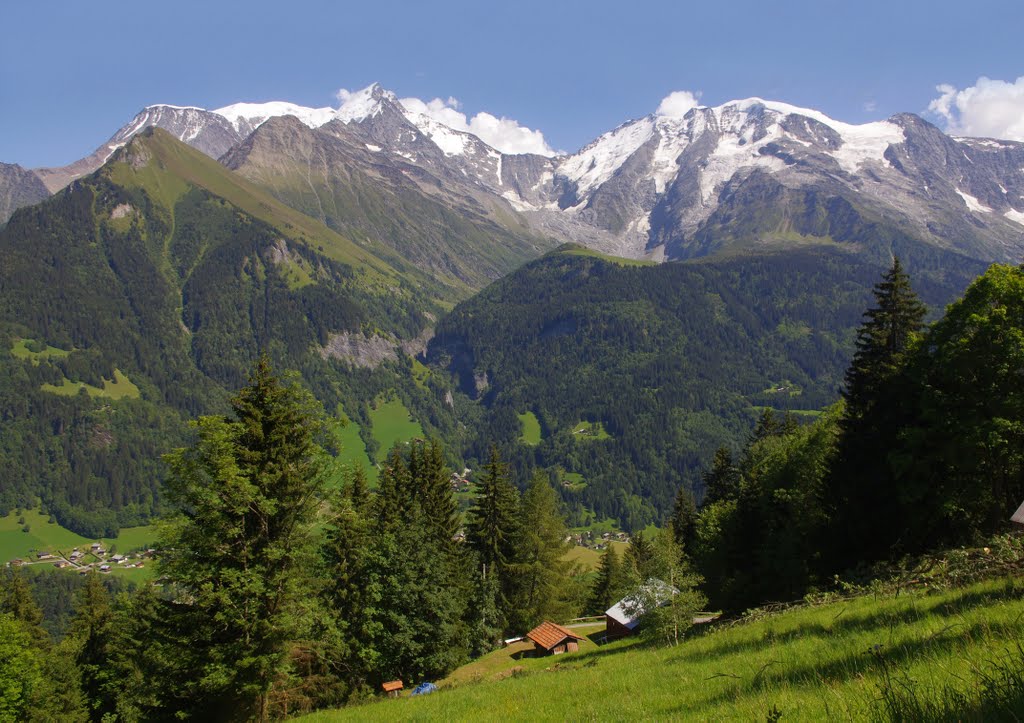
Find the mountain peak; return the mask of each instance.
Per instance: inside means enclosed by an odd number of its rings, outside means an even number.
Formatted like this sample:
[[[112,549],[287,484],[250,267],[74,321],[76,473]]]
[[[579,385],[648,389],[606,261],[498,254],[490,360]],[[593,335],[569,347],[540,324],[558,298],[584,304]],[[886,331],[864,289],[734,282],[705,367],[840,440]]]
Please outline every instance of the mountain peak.
[[[351,92],[339,91],[340,106],[332,117],[345,123],[362,121],[382,113],[386,106],[397,102],[397,96],[393,93],[384,89],[380,84],[376,82],[360,90]]]

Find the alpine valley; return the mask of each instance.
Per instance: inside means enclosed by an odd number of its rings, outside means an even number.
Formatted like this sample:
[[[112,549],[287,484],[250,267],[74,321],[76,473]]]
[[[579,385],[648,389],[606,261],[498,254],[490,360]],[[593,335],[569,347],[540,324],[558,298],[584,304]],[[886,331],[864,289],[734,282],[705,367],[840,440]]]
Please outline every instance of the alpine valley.
[[[628,531],[663,521],[681,485],[702,494],[701,471],[719,446],[740,447],[764,409],[789,410],[809,418],[836,400],[872,286],[899,255],[933,318],[992,262],[1018,262],[1024,252],[1024,143],[951,136],[912,113],[854,127],[818,112],[754,98],[627,121],[573,154],[534,154],[496,147],[375,85],[348,96],[339,108],[306,108],[287,103],[242,103],[215,110],[158,105],[145,108],[95,152],[63,168],[0,168],[0,514],[41,501],[64,526],[88,536],[109,535],[161,512],[162,455],[188,440],[187,419],[224,410],[262,350],[282,369],[294,369],[339,423],[342,456],[373,469],[393,440],[380,410],[398,408],[411,430],[444,440],[450,464],[476,469],[496,444],[522,486],[535,468],[551,474],[575,525],[610,517]]]

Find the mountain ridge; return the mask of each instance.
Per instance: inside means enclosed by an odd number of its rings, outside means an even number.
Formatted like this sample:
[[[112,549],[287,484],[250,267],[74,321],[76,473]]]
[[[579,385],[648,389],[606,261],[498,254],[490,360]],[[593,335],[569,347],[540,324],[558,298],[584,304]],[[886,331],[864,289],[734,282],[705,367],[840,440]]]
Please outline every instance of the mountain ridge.
[[[308,108],[278,101],[260,104],[239,103],[212,111],[191,107],[149,106],[92,155],[67,167],[35,171],[52,190],[97,166],[139,129],[156,124],[216,159],[232,152],[268,121],[291,114],[314,133],[361,138],[366,151],[378,156],[368,164],[408,176],[420,172],[442,184],[447,195],[473,199],[511,219],[504,227],[527,229],[531,235],[579,243],[616,256],[667,260],[711,253],[726,243],[751,244],[786,237],[786,220],[762,223],[763,204],[743,205],[751,199],[774,197],[786,202],[772,214],[798,217],[799,234],[832,239],[865,238],[864,228],[874,224],[985,260],[1012,261],[1024,253],[1024,144],[1011,141],[953,138],[914,114],[897,114],[885,120],[856,125],[835,120],[815,110],[754,97],[712,107],[695,105],[675,114],[655,113],[624,123],[573,153],[555,156],[501,152],[470,132],[444,122],[448,117],[424,104],[416,105],[375,84],[346,96],[338,108]],[[458,277],[482,276],[463,267],[453,274],[442,259],[428,258],[420,266]],[[483,278],[495,278],[495,267],[482,269]],[[449,208],[461,214],[467,206],[455,201]],[[418,183],[422,192],[438,184]],[[851,218],[858,228],[841,228]]]

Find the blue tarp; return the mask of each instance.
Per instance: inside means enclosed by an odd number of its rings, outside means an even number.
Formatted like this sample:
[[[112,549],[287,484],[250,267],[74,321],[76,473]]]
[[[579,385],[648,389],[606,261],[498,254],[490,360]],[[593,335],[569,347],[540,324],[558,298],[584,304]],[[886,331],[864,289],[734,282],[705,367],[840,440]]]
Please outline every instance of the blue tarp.
[[[438,691],[437,686],[430,682],[424,682],[419,685],[412,691],[411,695],[413,696],[427,694]]]

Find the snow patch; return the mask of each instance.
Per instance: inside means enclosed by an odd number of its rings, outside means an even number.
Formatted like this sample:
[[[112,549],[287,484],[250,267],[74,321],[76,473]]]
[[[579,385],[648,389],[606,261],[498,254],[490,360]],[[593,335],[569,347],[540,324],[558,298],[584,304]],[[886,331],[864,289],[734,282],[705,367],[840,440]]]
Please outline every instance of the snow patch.
[[[407,110],[405,114],[406,118],[426,135],[448,156],[460,156],[464,154],[471,141],[467,134],[454,130],[448,126],[422,113],[411,112]]]
[[[977,198],[958,189],[956,189],[957,194],[962,198],[970,211],[980,213],[992,213],[994,210],[981,203]]]
[[[1022,226],[1024,226],[1024,212],[1019,211],[1012,209],[1007,211],[1002,215],[1009,220]]]
[[[369,143],[365,144],[366,148],[372,152],[381,152],[382,148],[379,146],[372,144],[367,144]]]
[[[577,183],[580,197],[606,182],[622,165],[631,156],[652,137],[655,124],[650,116],[639,120],[629,122],[603,135],[580,151],[562,160],[558,165],[558,172]]]

